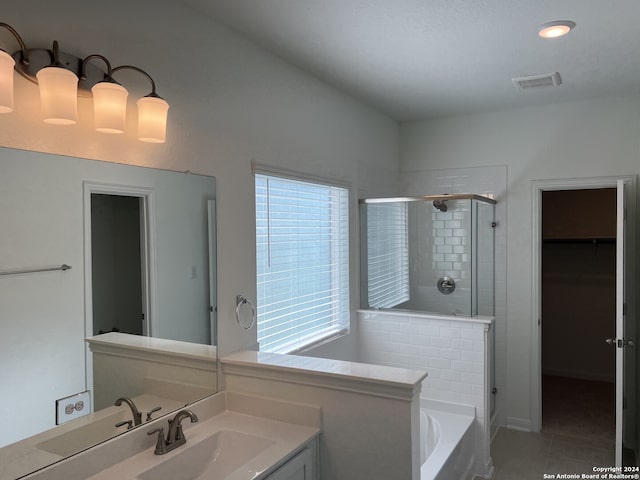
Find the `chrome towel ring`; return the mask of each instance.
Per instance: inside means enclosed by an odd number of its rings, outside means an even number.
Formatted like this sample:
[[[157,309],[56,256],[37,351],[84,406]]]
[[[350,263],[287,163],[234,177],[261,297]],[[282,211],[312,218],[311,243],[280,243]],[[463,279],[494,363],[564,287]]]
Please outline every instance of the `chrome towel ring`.
[[[252,303],[245,297],[241,295],[237,295],[236,300],[236,305],[235,314],[238,324],[242,327],[247,330],[251,329],[254,325],[256,321],[256,312],[254,307]],[[241,320],[241,317],[246,318],[246,313],[245,315],[241,315],[242,306],[250,308],[250,321],[247,325],[246,321]],[[246,308],[243,309],[246,311]]]

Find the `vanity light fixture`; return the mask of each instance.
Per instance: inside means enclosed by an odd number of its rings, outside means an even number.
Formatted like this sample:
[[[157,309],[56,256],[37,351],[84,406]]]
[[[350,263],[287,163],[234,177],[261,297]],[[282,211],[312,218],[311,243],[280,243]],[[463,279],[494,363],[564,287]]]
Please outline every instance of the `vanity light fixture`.
[[[576,27],[576,23],[568,20],[560,20],[558,21],[548,22],[544,24],[539,27],[538,35],[543,38],[549,39],[556,38],[563,36],[567,34]]]
[[[0,49],[0,113],[8,113],[14,111],[14,70],[27,79],[39,85],[43,119],[47,123],[61,125],[71,125],[77,123],[77,97],[93,97],[95,129],[104,133],[123,133],[125,129],[128,91],[113,78],[113,74],[125,69],[134,70],[147,78],[151,85],[151,92],[137,101],[138,113],[138,139],[145,142],[162,143],[166,142],[166,126],[169,104],[157,94],[155,82],[148,73],[136,66],[126,65],[113,68],[107,58],[98,54],[92,54],[82,59],[66,53],[59,51],[58,42],[54,40],[52,49],[28,49],[18,32],[8,24],[0,22],[0,26],[10,32],[19,43],[20,49],[12,54]],[[106,72],[94,65],[91,60],[100,59],[106,65]]]

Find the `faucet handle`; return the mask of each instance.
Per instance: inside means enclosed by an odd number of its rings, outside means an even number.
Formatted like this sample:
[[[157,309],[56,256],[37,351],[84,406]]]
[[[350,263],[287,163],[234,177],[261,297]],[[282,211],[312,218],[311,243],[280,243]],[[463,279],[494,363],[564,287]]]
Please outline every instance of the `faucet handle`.
[[[147,413],[146,417],[146,421],[150,421],[153,413],[154,413],[161,410],[162,408],[163,407],[159,406],[152,409]]]
[[[157,437],[156,446],[153,454],[159,455],[163,454],[167,452],[165,439],[164,436],[164,430],[162,426],[158,428],[154,429],[147,432],[147,435],[152,435],[156,433],[158,434]]]
[[[127,430],[134,428],[133,427],[133,421],[131,420],[124,420],[126,421],[122,421],[115,424],[115,427],[118,428],[122,426],[127,425]]]

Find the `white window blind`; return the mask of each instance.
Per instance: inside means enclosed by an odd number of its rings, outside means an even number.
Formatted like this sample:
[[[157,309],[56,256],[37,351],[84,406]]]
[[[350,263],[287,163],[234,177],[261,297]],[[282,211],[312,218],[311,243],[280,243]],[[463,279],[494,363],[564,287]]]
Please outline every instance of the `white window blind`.
[[[368,306],[375,308],[391,308],[409,300],[409,258],[408,235],[408,213],[407,203],[367,204],[367,230]]]
[[[256,174],[255,179],[256,209],[257,285],[257,325],[260,350],[279,353],[290,353],[349,328],[349,276],[348,189]]]

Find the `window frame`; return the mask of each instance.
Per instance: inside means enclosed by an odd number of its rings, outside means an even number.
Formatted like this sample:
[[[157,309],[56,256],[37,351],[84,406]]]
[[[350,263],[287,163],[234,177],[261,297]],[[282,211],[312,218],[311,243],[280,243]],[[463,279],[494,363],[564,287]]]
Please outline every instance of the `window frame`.
[[[338,319],[334,329],[324,334],[320,332],[309,337],[307,342],[295,341],[289,344],[290,348],[275,348],[261,351],[285,354],[295,354],[333,340],[349,333],[351,321],[353,283],[352,272],[353,264],[352,246],[353,230],[352,211],[353,193],[350,182],[299,174],[294,172],[262,166],[258,167],[254,161],[252,164],[254,177],[254,203],[255,213],[254,217],[256,249],[256,287],[257,291],[256,300],[256,330],[260,321],[260,299],[258,275],[259,271],[258,214],[258,191],[257,177],[261,176],[283,181],[306,183],[314,186],[339,189],[344,190],[344,210],[340,212],[338,216],[345,216],[344,225],[346,229],[346,239],[341,248],[335,245],[330,246],[331,255],[335,255],[335,249],[342,249],[347,264],[344,271],[340,274],[340,268],[334,269],[331,273],[332,279],[330,284],[334,286],[336,276],[342,277],[341,282],[346,282],[346,286],[342,286],[342,294],[337,293],[337,303],[342,304],[334,307],[342,317]],[[260,345],[260,340],[257,334],[258,345]]]

